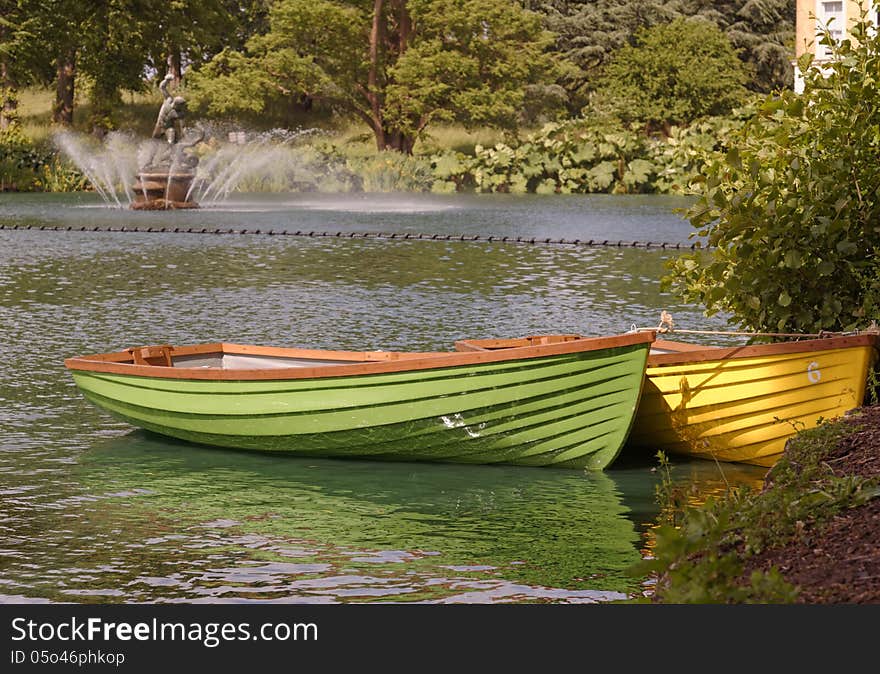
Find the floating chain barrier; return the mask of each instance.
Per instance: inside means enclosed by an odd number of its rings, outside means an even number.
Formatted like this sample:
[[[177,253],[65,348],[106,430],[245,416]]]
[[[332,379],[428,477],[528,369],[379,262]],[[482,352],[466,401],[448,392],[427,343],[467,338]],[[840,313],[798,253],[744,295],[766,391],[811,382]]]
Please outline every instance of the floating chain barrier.
[[[367,232],[345,232],[313,231],[278,229],[191,228],[175,227],[107,227],[31,225],[6,224],[0,223],[0,230],[28,230],[51,231],[149,233],[168,233],[230,235],[255,235],[322,238],[450,241],[529,244],[601,247],[688,250],[704,249],[708,247],[698,242],[680,243],[600,239],[576,239],[512,236],[443,234]]]

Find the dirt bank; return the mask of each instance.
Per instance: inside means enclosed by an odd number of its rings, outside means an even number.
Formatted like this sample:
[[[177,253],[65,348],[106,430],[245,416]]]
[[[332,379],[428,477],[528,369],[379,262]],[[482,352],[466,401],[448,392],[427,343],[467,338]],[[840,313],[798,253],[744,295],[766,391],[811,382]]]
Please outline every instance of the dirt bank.
[[[843,510],[827,521],[817,524],[806,521],[799,537],[783,546],[765,550],[746,562],[747,575],[756,569],[766,571],[775,566],[787,581],[798,588],[798,602],[812,604],[845,603],[880,603],[880,498],[875,497],[863,504]],[[880,406],[871,406],[842,421],[848,427],[847,434],[825,458],[824,463],[835,477],[857,476],[880,482]],[[775,488],[769,481],[765,489]]]

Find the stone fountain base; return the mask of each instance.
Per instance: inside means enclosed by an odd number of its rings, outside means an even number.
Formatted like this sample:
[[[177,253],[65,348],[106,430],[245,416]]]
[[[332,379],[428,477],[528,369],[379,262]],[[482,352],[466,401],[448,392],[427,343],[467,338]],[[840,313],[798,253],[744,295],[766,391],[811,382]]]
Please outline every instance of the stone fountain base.
[[[173,173],[151,172],[141,172],[136,175],[137,181],[132,187],[134,195],[130,208],[138,210],[194,209],[200,207],[197,202],[187,200],[187,195],[195,177],[195,173],[183,172]]]

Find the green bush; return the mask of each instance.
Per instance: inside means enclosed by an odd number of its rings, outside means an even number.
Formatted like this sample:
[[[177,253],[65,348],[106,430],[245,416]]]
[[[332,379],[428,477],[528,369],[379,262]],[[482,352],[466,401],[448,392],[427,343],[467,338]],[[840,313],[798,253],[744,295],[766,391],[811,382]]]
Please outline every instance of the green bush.
[[[431,158],[434,177],[445,189],[434,186],[434,191],[471,190],[485,192],[566,194],[579,193],[681,193],[703,167],[705,152],[722,147],[730,133],[741,125],[748,112],[740,111],[734,117],[708,119],[688,127],[673,127],[669,137],[650,137],[610,119],[594,120],[579,118],[559,123],[549,123],[516,146],[500,142],[492,147],[476,146],[474,157],[457,152],[438,153]]]
[[[83,174],[60,158],[52,147],[44,143],[35,143],[23,134],[18,125],[13,125],[0,133],[0,191],[40,191],[55,192],[78,191],[88,188],[88,182]]]
[[[880,317],[880,125],[880,36],[865,16],[851,31],[853,38],[835,45],[828,34],[821,41],[833,50],[834,58],[820,71],[807,55],[799,64],[806,77],[802,96],[789,90],[765,99],[752,119],[733,135],[725,152],[705,154],[703,174],[694,184],[699,198],[686,215],[699,234],[706,237],[712,250],[675,259],[665,282],[687,301],[704,303],[707,314],[728,313],[731,323],[759,331],[816,332],[823,330],[852,330]]]
[[[431,164],[429,159],[386,150],[366,157],[349,158],[346,163],[347,168],[360,179],[361,190],[368,192],[426,192],[431,190],[434,180]]]

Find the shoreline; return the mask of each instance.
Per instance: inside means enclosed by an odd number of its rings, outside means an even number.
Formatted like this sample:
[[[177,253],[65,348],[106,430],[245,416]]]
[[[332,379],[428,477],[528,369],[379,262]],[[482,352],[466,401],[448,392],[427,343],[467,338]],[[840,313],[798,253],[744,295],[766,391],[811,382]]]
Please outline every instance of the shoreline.
[[[684,511],[680,528],[667,525],[658,528],[656,558],[646,563],[657,581],[651,603],[779,603],[824,604],[880,603],[880,549],[876,546],[880,522],[880,404],[860,408],[840,419],[825,422],[813,429],[802,431],[790,441],[782,458],[767,472],[761,491],[732,491],[723,499]]]

